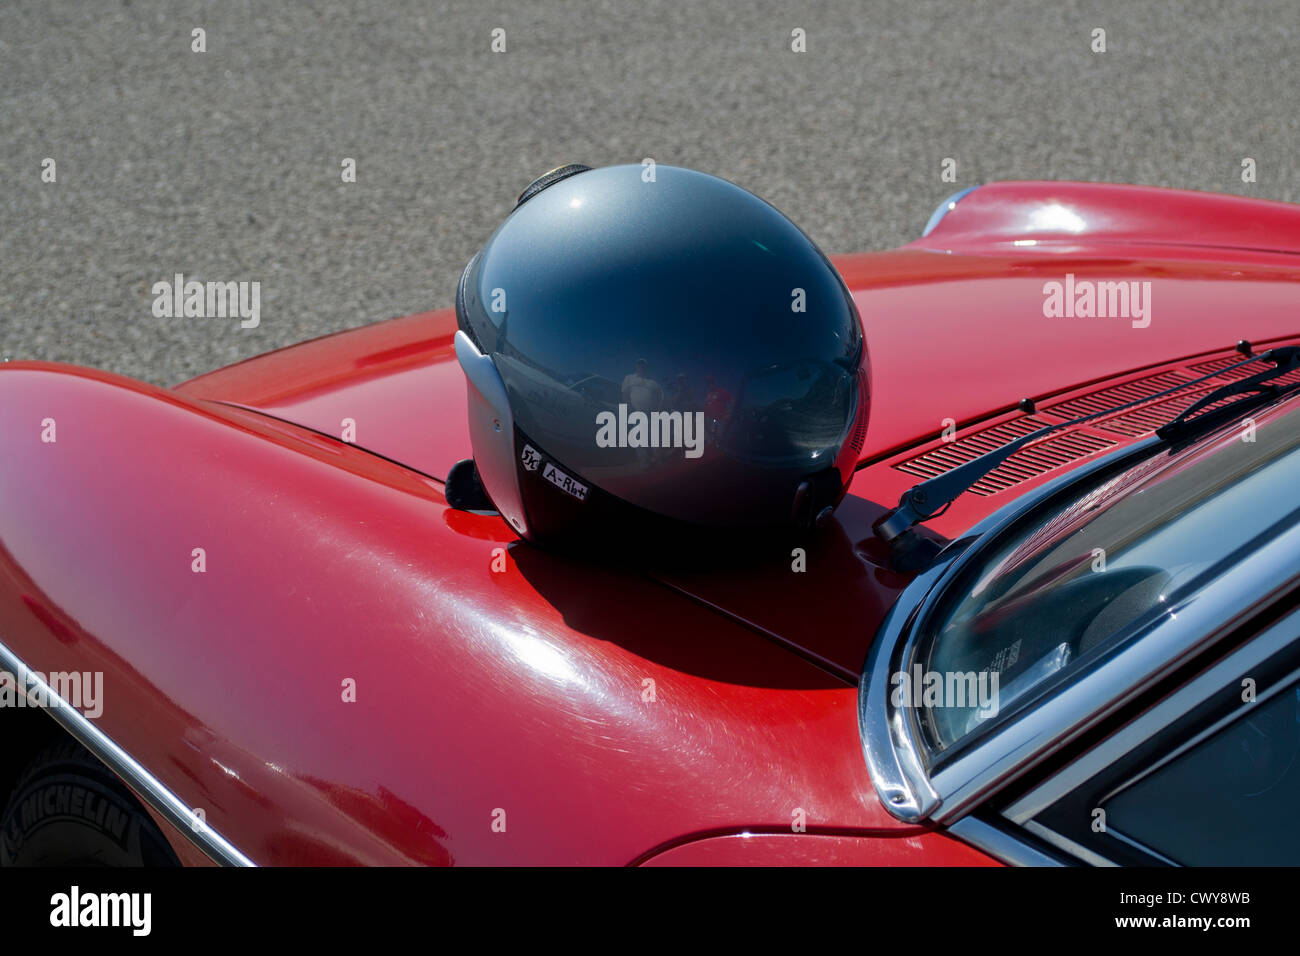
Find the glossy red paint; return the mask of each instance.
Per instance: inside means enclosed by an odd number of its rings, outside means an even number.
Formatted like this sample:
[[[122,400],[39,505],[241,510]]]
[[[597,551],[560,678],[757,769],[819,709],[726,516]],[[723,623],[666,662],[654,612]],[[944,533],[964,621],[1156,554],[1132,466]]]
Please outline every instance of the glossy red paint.
[[[999,864],[975,850],[940,833],[928,832],[885,839],[806,833],[769,834],[765,833],[730,834],[696,840],[671,848],[648,859],[643,865],[654,866],[988,866]]]
[[[889,466],[897,453],[934,439],[946,418],[963,427],[996,421],[1024,396],[1041,399],[1130,372],[1220,350],[1243,337],[1259,342],[1296,335],[1299,264],[1295,208],[1168,191],[1015,183],[972,192],[925,240],[898,251],[837,259],[864,317],[873,372],[872,416],[861,470],[835,522],[808,553],[808,574],[791,574],[788,561],[654,574],[553,557],[517,542],[500,519],[448,510],[436,479],[469,451],[462,379],[451,352],[451,311],[401,318],[275,352],[164,390],[72,367],[12,362],[0,371],[0,437],[10,455],[0,473],[0,637],[36,670],[103,669],[107,704],[99,725],[257,863],[631,863],[661,848],[653,862],[904,860],[978,862],[965,845],[902,825],[880,806],[866,774],[856,727],[856,678],[874,632],[908,579],[890,570],[869,527],[911,480]],[[1152,280],[1155,291],[1149,328],[1114,319],[1045,319],[1042,285],[1070,272],[1081,278]],[[1006,499],[968,499],[934,529],[952,535]],[[780,834],[801,808],[814,835]],[[58,442],[40,442],[41,421],[57,419]],[[190,570],[194,547],[206,548],[207,572]],[[356,446],[339,441],[345,418],[356,423]],[[343,680],[357,681],[357,703],[341,701]],[[492,829],[495,811],[505,811],[505,833]],[[766,831],[738,844],[741,829]]]
[[[1126,372],[1229,347],[1241,338],[1262,341],[1300,333],[1296,307],[1300,260],[1294,255],[1227,246],[1234,242],[1300,247],[1300,206],[1172,190],[1083,184],[1008,183],[981,187],[963,199],[930,236],[900,250],[834,258],[862,313],[872,370],[872,410],[863,459],[872,460],[936,435],[947,418],[964,427],[1027,397],[1041,399]],[[454,313],[444,309],[315,340],[197,378],[177,387],[183,395],[245,405],[337,437],[344,417],[356,421],[358,444],[438,478],[470,451],[461,376],[451,354]],[[1044,284],[1069,274],[1097,281],[1153,281],[1153,321],[1142,329],[1123,319],[1044,318]],[[1031,228],[1036,221],[1051,223],[1065,209],[1082,231],[1066,234]],[[435,408],[431,416],[394,415],[403,408]],[[1014,246],[1012,236],[1036,235],[1035,246]]]
[[[905,829],[878,804],[859,749],[855,687],[638,573],[558,559],[515,544],[495,574],[493,550],[513,543],[498,518],[449,513],[437,483],[351,447],[245,411],[200,406],[172,393],[105,374],[38,363],[14,363],[0,373],[0,432],[11,455],[0,476],[0,628],[7,644],[36,670],[104,670],[104,712],[98,724],[256,863],[629,863],[650,849],[697,830],[787,826],[800,808],[810,824],[868,834]],[[57,442],[41,442],[41,421],[56,420]],[[356,680],[357,703],[341,701],[343,680]],[[205,548],[206,572],[192,571],[192,549]],[[495,811],[505,810],[506,833],[492,830]]]
[[[1142,247],[1149,255],[1157,246],[1184,255],[1211,255],[1265,260],[1270,253],[1300,253],[1300,208],[1295,204],[1173,189],[1131,185],[1072,182],[1030,181],[992,183],[970,192],[950,210],[930,233],[911,244],[915,247],[970,253],[1019,250],[1050,245],[1062,252],[1075,249],[1108,255],[1114,245]]]
[[[469,455],[469,432],[465,409],[465,383],[451,345],[456,327],[453,310],[442,310],[382,322],[354,331],[335,334],[270,353],[190,380],[175,389],[179,394],[252,408],[337,438],[342,436],[346,418],[355,424],[355,444],[435,478],[444,478],[453,463]],[[395,410],[428,409],[424,416]]]
[[[1072,435],[1096,436],[1109,443],[1076,460],[1032,477],[1023,478],[1011,487],[989,495],[966,494],[960,497],[941,515],[925,523],[925,527],[943,537],[956,537],[997,508],[1054,479],[1063,471],[1142,439],[1146,434],[1124,434],[1102,427],[1086,425],[1069,429]],[[1058,394],[1049,402],[1041,403],[1033,419],[1044,425],[1063,420],[1043,412],[1058,402],[1076,403],[1103,389],[1120,388],[1173,372],[1189,379],[1203,374],[1197,367],[1210,361],[1241,362],[1245,357],[1234,350],[1225,349],[1154,366]],[[905,490],[913,486],[919,478],[897,467],[912,458],[950,447],[940,435],[934,435],[903,450],[877,459],[858,472],[853,486],[859,491],[869,488],[874,499],[881,502],[896,502]],[[953,437],[966,440],[983,430],[1027,420],[1020,411],[988,417],[975,427],[958,429]],[[1300,344],[1300,337],[1293,335],[1254,342],[1261,349],[1283,344]],[[1227,383],[1227,378],[1215,378],[1202,387],[1208,388]]]

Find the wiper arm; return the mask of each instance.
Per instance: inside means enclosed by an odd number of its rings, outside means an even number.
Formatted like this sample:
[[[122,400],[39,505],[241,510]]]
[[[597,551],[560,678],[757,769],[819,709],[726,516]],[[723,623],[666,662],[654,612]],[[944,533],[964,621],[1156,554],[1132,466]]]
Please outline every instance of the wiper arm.
[[[958,497],[1022,448],[1055,432],[1155,401],[1206,381],[1238,367],[1258,361],[1274,361],[1275,367],[1236,382],[1228,383],[1206,395],[1155,432],[1164,441],[1174,441],[1207,424],[1223,422],[1232,413],[1240,414],[1239,406],[1255,406],[1299,387],[1300,383],[1282,388],[1265,382],[1300,367],[1300,347],[1282,347],[1271,349],[1220,370],[1118,406],[1038,429],[938,476],[921,482],[903,493],[896,507],[872,526],[877,536],[892,544],[918,523],[937,517]],[[1255,396],[1198,416],[1197,412],[1234,395],[1250,392]]]
[[[1205,426],[1219,423],[1226,419],[1235,418],[1240,406],[1248,405],[1252,406],[1294,390],[1299,382],[1282,387],[1269,381],[1300,367],[1300,347],[1283,347],[1269,350],[1259,355],[1258,359],[1275,362],[1275,367],[1237,381],[1228,383],[1201,398],[1156,431],[1156,435],[1167,442],[1186,437],[1192,429],[1203,430]],[[1197,413],[1232,396],[1255,392],[1255,398],[1236,402],[1202,415]]]

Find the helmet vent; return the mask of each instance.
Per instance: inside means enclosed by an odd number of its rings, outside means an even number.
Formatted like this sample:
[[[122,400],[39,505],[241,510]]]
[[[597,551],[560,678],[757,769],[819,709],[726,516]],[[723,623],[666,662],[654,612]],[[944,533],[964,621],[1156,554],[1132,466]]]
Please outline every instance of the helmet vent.
[[[575,163],[557,167],[545,173],[528,185],[520,195],[514,208],[517,209],[540,192],[560,181],[582,172],[590,171],[591,167]]]

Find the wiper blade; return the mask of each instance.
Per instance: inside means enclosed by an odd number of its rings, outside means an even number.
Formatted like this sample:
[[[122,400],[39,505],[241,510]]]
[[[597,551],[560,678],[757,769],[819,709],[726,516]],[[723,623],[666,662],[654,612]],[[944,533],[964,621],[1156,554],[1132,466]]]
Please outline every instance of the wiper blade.
[[[1201,398],[1156,431],[1156,435],[1167,442],[1187,437],[1191,430],[1204,431],[1206,426],[1235,418],[1246,405],[1254,406],[1296,389],[1298,382],[1282,386],[1268,382],[1300,367],[1300,347],[1285,347],[1272,349],[1260,354],[1258,359],[1275,362],[1275,367],[1237,381],[1228,383]],[[1234,396],[1254,392],[1254,398],[1231,403],[1219,409],[1200,414],[1205,409]]]
[[[1242,361],[1151,395],[1118,406],[1038,429],[960,465],[943,474],[921,482],[903,493],[896,508],[875,523],[874,530],[877,536],[892,544],[915,525],[938,516],[957,498],[1022,448],[1051,434],[1178,393],[1247,364],[1260,361],[1272,361],[1276,367],[1215,389],[1155,431],[1163,441],[1173,441],[1187,437],[1191,433],[1236,417],[1248,406],[1255,407],[1299,387],[1300,383],[1281,387],[1267,382],[1300,367],[1300,347],[1279,347],[1248,357]],[[1251,392],[1251,397],[1208,412],[1206,408],[1233,396]]]

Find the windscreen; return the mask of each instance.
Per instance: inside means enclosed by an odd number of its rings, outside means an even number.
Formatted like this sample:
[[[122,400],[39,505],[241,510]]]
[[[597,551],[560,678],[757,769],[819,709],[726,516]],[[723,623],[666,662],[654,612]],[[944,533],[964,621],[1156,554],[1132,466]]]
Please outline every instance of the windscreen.
[[[922,732],[934,756],[1091,662],[1114,650],[1236,560],[1295,523],[1300,514],[1300,410],[1292,406],[1256,427],[1251,422],[1174,453],[1165,448],[1121,473],[1084,489],[1068,506],[1029,518],[1016,533],[953,583],[918,646],[906,678],[916,703]]]

